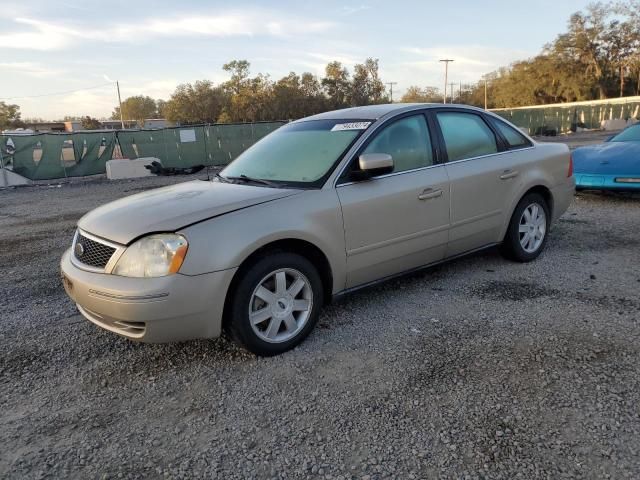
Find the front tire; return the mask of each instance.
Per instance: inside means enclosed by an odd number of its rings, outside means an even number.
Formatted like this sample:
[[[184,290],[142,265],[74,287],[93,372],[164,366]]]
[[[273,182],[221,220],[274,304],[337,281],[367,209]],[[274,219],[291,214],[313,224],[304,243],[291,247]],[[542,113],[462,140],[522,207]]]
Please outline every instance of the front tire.
[[[549,207],[544,197],[536,193],[529,193],[520,200],[511,218],[505,237],[501,246],[501,251],[506,258],[520,262],[528,262],[537,258],[544,250],[547,240],[550,224],[550,212]]]
[[[231,302],[227,327],[234,340],[253,353],[262,356],[273,356],[294,348],[309,334],[316,324],[324,301],[322,283],[316,268],[305,258],[297,254],[277,252],[269,254],[255,262],[246,269],[239,272],[240,276]]]

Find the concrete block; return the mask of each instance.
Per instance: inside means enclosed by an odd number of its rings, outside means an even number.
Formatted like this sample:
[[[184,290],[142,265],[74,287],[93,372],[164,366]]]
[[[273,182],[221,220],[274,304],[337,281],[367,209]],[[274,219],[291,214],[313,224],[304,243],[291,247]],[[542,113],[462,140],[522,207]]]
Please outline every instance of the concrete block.
[[[27,185],[31,183],[30,180],[12,171],[5,168],[0,168],[0,187],[6,187],[22,185]]]
[[[604,120],[600,123],[602,128],[607,131],[620,130],[624,129],[627,125],[626,119],[611,119],[609,120]]]
[[[112,179],[139,178],[153,175],[149,170],[145,168],[145,165],[149,165],[154,161],[161,162],[158,158],[152,157],[145,157],[131,160],[129,159],[114,159],[106,162],[106,168],[107,178]]]

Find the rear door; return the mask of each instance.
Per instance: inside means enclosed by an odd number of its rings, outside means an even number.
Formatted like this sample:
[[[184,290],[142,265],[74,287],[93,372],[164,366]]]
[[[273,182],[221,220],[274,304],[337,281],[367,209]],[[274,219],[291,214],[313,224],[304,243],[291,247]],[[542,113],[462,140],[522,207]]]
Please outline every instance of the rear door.
[[[446,168],[450,183],[451,209],[449,240],[446,256],[453,256],[500,241],[499,236],[512,201],[519,189],[519,171],[517,153],[509,150],[502,135],[485,118],[480,112],[458,109],[441,109],[434,113],[440,140],[444,145],[443,149],[446,156]]]
[[[347,258],[347,288],[352,287],[443,259],[446,247],[449,218],[449,187],[445,166],[435,162],[435,155],[426,119],[423,114],[414,114],[391,121],[380,129],[355,157],[345,173],[338,182],[336,190],[342,207]],[[368,180],[353,181],[348,169],[357,169],[357,157],[362,153],[388,153],[394,158],[394,171]]]

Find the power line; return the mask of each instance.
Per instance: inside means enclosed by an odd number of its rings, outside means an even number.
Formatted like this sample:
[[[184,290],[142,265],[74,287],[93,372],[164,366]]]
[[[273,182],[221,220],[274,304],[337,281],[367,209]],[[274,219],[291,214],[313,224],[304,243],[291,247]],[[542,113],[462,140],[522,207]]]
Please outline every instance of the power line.
[[[100,88],[107,86],[113,86],[114,82],[111,82],[103,84],[84,88],[59,92],[45,94],[35,95],[18,96],[8,97],[0,97],[0,100],[27,99],[25,98],[38,98],[50,96],[62,95],[72,93]]]

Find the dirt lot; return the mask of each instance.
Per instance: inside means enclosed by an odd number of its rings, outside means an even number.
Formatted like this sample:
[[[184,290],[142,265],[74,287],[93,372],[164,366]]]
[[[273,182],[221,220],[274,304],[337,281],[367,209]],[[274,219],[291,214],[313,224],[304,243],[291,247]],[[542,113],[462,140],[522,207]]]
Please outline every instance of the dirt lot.
[[[65,295],[59,279],[58,260],[71,241],[75,223],[83,213],[109,200],[180,179],[150,179],[122,182],[79,182],[58,187],[37,186],[0,192],[0,478],[307,478],[640,478],[640,197],[581,194],[553,230],[546,252],[532,265],[509,263],[492,250],[350,295],[323,311],[319,327],[301,347],[277,358],[259,359],[243,352],[225,339],[168,345],[136,344],[101,330],[81,318]]]

